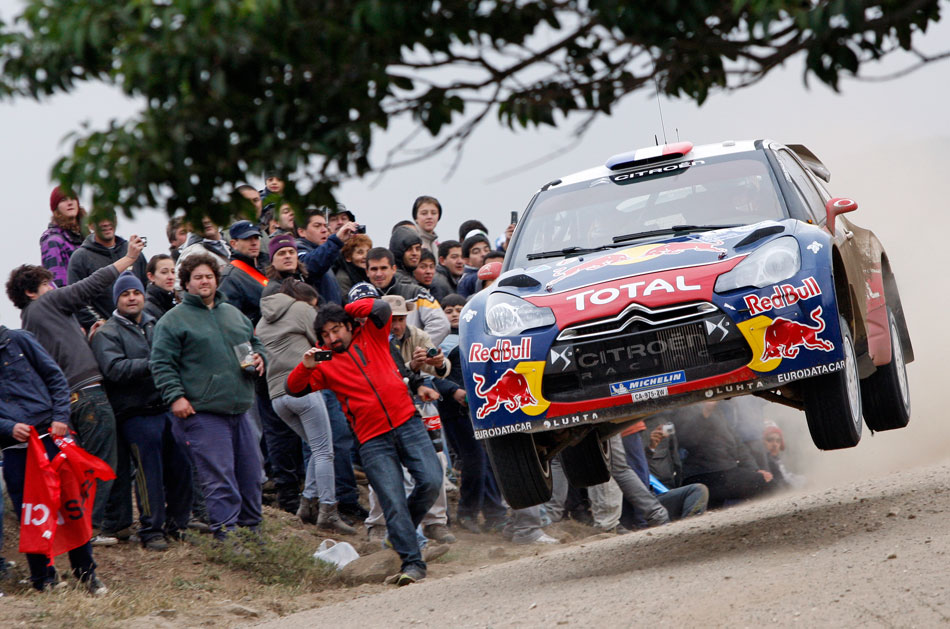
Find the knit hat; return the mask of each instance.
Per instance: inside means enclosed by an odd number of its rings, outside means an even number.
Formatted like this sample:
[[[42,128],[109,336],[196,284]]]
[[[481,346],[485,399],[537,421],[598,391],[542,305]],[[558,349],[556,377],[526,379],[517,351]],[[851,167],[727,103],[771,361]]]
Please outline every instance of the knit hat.
[[[125,271],[117,278],[113,286],[113,302],[117,303],[120,295],[127,290],[135,289],[142,293],[146,292],[142,283],[131,271]]]
[[[297,251],[297,246],[295,238],[290,233],[284,233],[271,238],[268,244],[268,252],[271,259],[273,259],[277,251],[283,248],[290,247]]]
[[[353,302],[367,297],[374,298],[379,298],[379,293],[375,286],[367,282],[360,282],[353,285],[353,286],[348,293],[348,301]]]
[[[780,450],[785,450],[784,438],[783,434],[781,430],[777,425],[773,424],[768,424],[764,429],[763,434],[763,438],[767,438],[771,434],[775,434],[779,437],[780,441]]]

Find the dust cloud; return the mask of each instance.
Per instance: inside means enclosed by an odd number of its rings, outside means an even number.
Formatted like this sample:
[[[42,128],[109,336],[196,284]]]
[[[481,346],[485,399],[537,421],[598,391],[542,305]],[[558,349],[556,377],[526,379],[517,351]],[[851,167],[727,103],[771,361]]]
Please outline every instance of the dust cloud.
[[[938,462],[950,456],[950,430],[943,393],[950,395],[950,375],[944,359],[950,348],[947,315],[950,310],[950,293],[946,276],[942,275],[947,263],[947,241],[950,234],[950,217],[945,190],[950,162],[950,137],[933,137],[928,143],[908,142],[835,144],[810,146],[833,172],[829,188],[833,195],[855,198],[860,208],[848,216],[862,227],[872,229],[885,247],[897,279],[915,353],[915,361],[908,366],[912,405],[912,418],[907,428],[871,434],[866,425],[858,447],[822,453],[812,444],[803,413],[773,404],[768,407],[769,415],[784,429],[787,447],[786,458],[793,469],[806,475],[811,488],[825,487]]]

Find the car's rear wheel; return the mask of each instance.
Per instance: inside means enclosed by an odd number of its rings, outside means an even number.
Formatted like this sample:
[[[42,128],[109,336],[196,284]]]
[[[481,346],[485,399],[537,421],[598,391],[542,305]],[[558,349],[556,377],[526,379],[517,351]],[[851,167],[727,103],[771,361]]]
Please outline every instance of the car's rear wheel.
[[[538,452],[533,435],[526,433],[515,433],[502,436],[489,438],[486,442],[486,450],[500,488],[508,504],[514,509],[520,509],[543,503],[549,500],[552,494],[552,479],[550,461],[543,461]]]
[[[587,487],[607,482],[610,478],[609,466],[610,460],[610,449],[608,443],[600,438],[599,433],[595,430],[591,430],[580,442],[561,451],[559,455],[564,473],[571,485],[577,488]]]
[[[886,365],[878,366],[876,371],[861,383],[862,398],[865,422],[872,431],[881,431],[902,428],[908,424],[911,412],[911,406],[908,381],[899,331],[893,312],[888,308],[887,313],[892,352],[891,362]]]
[[[861,390],[852,335],[846,320],[839,316],[842,339],[841,343],[844,356],[844,365],[841,370],[807,380],[802,388],[807,422],[813,441],[818,448],[824,450],[842,449],[855,446],[860,441],[862,429]]]

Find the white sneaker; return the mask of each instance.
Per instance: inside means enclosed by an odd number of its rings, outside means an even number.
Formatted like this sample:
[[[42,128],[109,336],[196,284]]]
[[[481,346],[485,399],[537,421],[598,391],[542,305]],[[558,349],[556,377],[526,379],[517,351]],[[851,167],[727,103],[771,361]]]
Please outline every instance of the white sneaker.
[[[552,544],[561,544],[560,540],[557,539],[542,532],[541,536],[536,539],[531,543],[536,544],[545,544],[543,545]]]
[[[93,536],[90,540],[91,546],[110,546],[118,544],[118,540],[116,537],[100,534]]]

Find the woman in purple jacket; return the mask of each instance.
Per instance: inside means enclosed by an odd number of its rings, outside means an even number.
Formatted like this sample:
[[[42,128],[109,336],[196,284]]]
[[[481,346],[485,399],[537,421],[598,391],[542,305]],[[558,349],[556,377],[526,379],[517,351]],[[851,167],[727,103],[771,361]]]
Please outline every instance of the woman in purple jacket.
[[[81,246],[86,234],[84,230],[85,210],[79,206],[78,199],[64,192],[57,186],[52,192],[50,198],[50,208],[52,212],[52,219],[47,229],[40,238],[42,265],[52,273],[57,286],[62,287],[68,285],[67,272],[69,260],[73,252]]]

